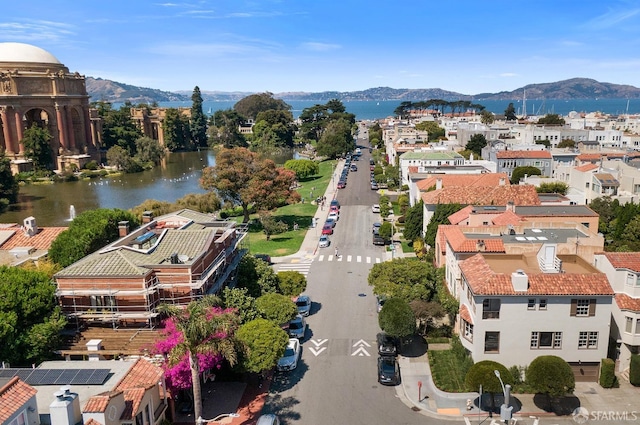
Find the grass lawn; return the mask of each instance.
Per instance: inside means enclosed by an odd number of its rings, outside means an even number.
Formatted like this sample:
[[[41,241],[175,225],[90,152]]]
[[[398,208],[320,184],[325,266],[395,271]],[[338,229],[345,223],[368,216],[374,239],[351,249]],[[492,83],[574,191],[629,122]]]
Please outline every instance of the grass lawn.
[[[437,388],[447,392],[465,392],[466,390],[464,382],[467,368],[454,353],[452,350],[447,350],[443,351],[429,351],[428,356],[433,380]]]
[[[248,241],[251,253],[264,253],[274,257],[290,255],[295,253],[299,250],[318,206],[309,202],[324,194],[331,181],[332,174],[336,161],[327,160],[319,163],[319,174],[300,181],[301,186],[297,190],[304,202],[281,207],[273,212],[273,217],[288,224],[291,230],[281,234],[273,235],[268,242],[264,233],[255,226],[251,226],[248,236]],[[299,227],[297,231],[293,230],[295,222]],[[256,219],[257,213],[250,217]],[[241,221],[242,217],[236,218]],[[327,199],[327,203],[331,200]]]
[[[414,251],[413,247],[409,245],[409,241],[405,240],[403,240],[401,241],[402,251],[404,253],[413,253]]]

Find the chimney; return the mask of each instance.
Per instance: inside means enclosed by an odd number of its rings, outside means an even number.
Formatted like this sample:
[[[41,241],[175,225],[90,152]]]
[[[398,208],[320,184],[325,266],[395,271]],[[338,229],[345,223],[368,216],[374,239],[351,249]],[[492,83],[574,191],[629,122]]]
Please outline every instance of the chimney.
[[[129,233],[129,222],[127,221],[120,221],[119,223],[118,221],[119,237],[121,238],[126,237]]]
[[[503,177],[502,176],[499,180],[499,185],[501,186],[505,186],[506,182],[506,179]]]
[[[50,421],[51,425],[74,425],[82,422],[82,416],[78,394],[71,392],[69,387],[67,386],[54,393],[55,399],[49,406],[50,412]]]
[[[514,272],[511,275],[512,284],[514,291],[519,292],[526,292],[528,289],[528,277],[524,271],[519,269]]]
[[[485,252],[486,250],[486,246],[484,240],[477,240],[476,245],[477,251],[480,252]]]
[[[142,222],[143,224],[147,224],[151,222],[154,218],[153,211],[144,211],[142,215]]]
[[[98,361],[100,360],[100,356],[99,352],[102,348],[102,340],[100,339],[91,339],[85,344],[89,353],[88,357],[88,361]]]
[[[30,237],[35,236],[38,232],[38,228],[36,224],[36,219],[32,216],[28,217],[23,220],[23,229],[26,236]]]
[[[440,177],[439,176],[436,180],[436,190],[438,190],[442,189],[442,178]]]
[[[515,213],[515,206],[514,201],[510,201],[512,200],[508,201],[506,207],[506,211],[509,211]]]

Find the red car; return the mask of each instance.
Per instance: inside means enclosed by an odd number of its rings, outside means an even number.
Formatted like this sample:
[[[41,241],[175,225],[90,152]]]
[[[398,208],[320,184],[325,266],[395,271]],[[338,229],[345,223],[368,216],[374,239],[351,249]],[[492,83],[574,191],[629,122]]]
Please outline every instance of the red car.
[[[341,180],[340,182],[339,180],[337,187],[338,189],[342,189],[346,187],[346,182]]]
[[[325,224],[322,229],[322,235],[332,235],[333,233],[333,228],[331,224]]]
[[[335,212],[339,214],[340,209],[339,208],[337,205],[331,205],[330,210],[330,212]]]

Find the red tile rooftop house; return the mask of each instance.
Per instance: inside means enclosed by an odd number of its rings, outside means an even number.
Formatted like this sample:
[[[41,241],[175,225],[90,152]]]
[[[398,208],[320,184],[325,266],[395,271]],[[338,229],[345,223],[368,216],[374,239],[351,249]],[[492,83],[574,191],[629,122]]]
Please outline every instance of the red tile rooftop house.
[[[218,293],[233,278],[240,259],[246,250],[242,244],[247,230],[234,222],[220,221],[208,215],[185,209],[154,219],[151,212],[143,214],[143,226],[129,233],[128,222],[120,222],[120,239],[98,251],[87,256],[54,275],[59,302],[68,318],[79,326],[86,325],[103,325],[113,327],[154,327],[157,323],[157,307],[163,303],[184,305],[205,295]]]

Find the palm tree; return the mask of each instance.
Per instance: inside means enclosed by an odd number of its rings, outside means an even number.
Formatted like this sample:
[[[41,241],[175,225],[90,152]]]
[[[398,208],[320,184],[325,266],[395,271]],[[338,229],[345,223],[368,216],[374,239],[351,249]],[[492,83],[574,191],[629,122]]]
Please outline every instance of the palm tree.
[[[181,331],[183,337],[181,342],[171,349],[168,355],[168,365],[175,365],[188,356],[191,373],[194,403],[194,418],[200,418],[202,414],[202,400],[200,378],[200,371],[197,354],[220,355],[224,358],[233,366],[237,361],[237,345],[233,336],[240,323],[238,315],[232,310],[223,310],[219,308],[221,302],[219,298],[214,296],[205,296],[199,300],[190,302],[185,308],[166,304],[159,306],[158,311],[175,319],[176,328]]]

